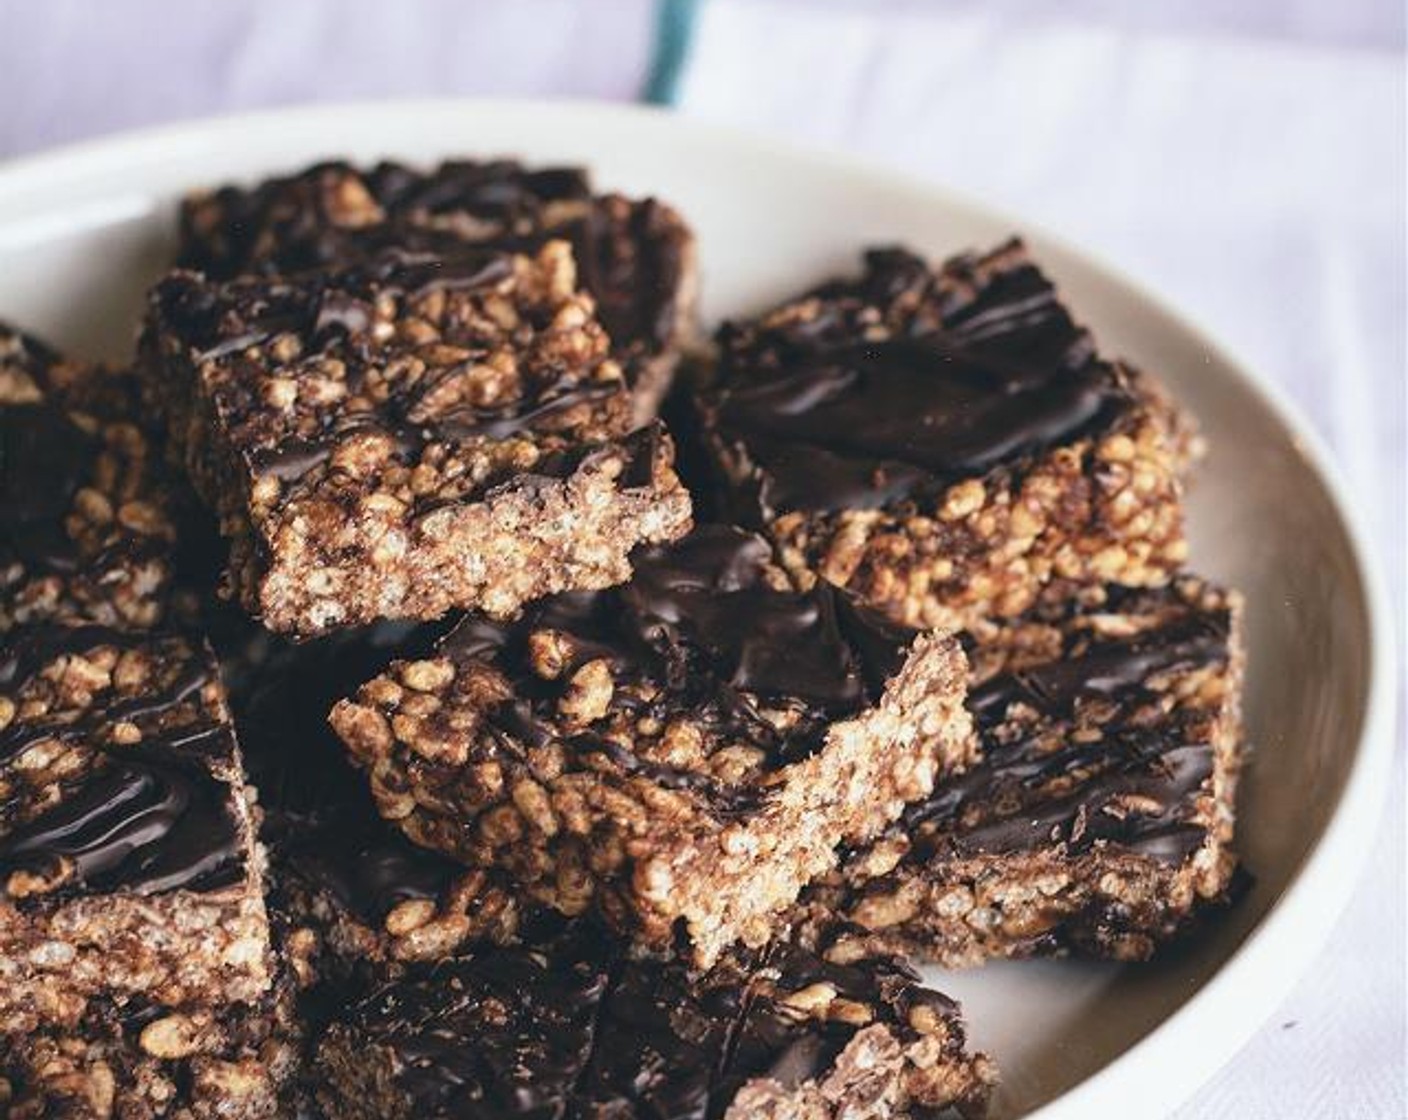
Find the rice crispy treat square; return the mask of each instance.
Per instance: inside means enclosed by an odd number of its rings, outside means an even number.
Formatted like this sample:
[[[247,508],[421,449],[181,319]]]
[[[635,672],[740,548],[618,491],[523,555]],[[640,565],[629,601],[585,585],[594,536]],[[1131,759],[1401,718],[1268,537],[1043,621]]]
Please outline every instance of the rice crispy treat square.
[[[987,628],[971,649],[975,678],[968,702],[979,730],[981,761],[908,809],[902,821],[877,843],[857,850],[807,898],[814,929],[838,960],[856,952],[901,952],[956,967],[994,958],[1079,954],[1123,960],[1146,959],[1235,892],[1237,860],[1233,845],[1237,780],[1243,759],[1241,598],[1204,580],[1185,575],[1167,588],[1146,590],[1111,587],[1049,603],[1015,621]]]
[[[73,1026],[91,1002],[221,1006],[260,999],[271,984],[269,932],[263,897],[263,870],[237,745],[214,659],[203,643],[175,634],[118,632],[98,626],[47,625],[11,632],[0,652],[0,1023],[5,1033],[29,1031],[42,1022]]]
[[[1190,425],[1155,382],[1123,363],[1102,358],[1018,240],[985,254],[958,256],[935,269],[904,249],[871,250],[860,276],[829,282],[751,321],[726,324],[719,333],[719,359],[713,382],[698,395],[698,412],[734,518],[764,528],[798,578],[829,580],[908,625],[965,629],[986,617],[1011,617],[1029,609],[1050,581],[1163,585],[1186,558],[1181,479],[1199,446]]]
[[[726,526],[704,526],[677,544],[637,550],[634,580],[618,589],[561,596],[537,604],[511,625],[468,618],[428,658],[398,662],[334,708],[330,722],[368,774],[380,811],[416,842],[478,867],[504,870],[532,898],[571,914],[597,907],[618,931],[650,945],[669,945],[682,928],[704,964],[736,940],[762,945],[805,882],[834,865],[837,846],[871,837],[934,787],[935,776],[971,761],[974,743],[963,703],[966,664],[956,639],[898,628],[824,584],[802,593],[792,587],[763,538]]]
[[[578,291],[570,248],[553,240],[531,257],[477,249],[446,257],[393,249],[355,266],[288,279],[252,277],[217,283],[191,273],[174,273],[154,289],[142,348],[143,375],[169,429],[172,447],[231,542],[229,590],[271,630],[305,636],[385,618],[434,619],[457,607],[507,617],[535,597],[570,589],[604,587],[628,576],[627,555],[634,544],[672,539],[690,526],[690,501],[672,469],[673,445],[658,425],[631,431],[629,390],[587,296]]]
[[[669,387],[681,354],[697,336],[697,288],[695,238],[678,211],[657,199],[597,193],[584,169],[569,167],[528,168],[513,160],[453,160],[426,170],[388,161],[364,169],[342,162],[326,162],[249,187],[229,186],[190,195],[182,206],[179,265],[223,280],[252,271],[267,274],[296,272],[349,262],[387,245],[433,249],[456,243],[483,244],[528,251],[555,237],[571,242],[585,288],[593,297],[631,388],[636,422],[652,419]]]

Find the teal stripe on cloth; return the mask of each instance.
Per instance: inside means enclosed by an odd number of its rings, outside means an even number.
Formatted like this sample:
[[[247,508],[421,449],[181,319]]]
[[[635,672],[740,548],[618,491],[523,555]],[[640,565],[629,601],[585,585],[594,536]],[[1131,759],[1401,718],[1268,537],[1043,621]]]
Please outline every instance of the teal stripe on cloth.
[[[694,25],[700,0],[656,0],[656,32],[652,64],[642,99],[652,104],[669,106],[674,104],[677,98],[679,82],[688,54]]]

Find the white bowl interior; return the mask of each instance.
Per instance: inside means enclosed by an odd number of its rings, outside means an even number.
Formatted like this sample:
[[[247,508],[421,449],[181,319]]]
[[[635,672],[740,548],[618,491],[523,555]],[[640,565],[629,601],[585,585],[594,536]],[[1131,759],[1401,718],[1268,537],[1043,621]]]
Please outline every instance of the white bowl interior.
[[[1240,845],[1257,883],[1235,909],[1206,934],[1149,966],[1121,967],[1063,962],[1008,964],[934,979],[965,1002],[975,1040],[998,1058],[1005,1076],[994,1114],[1012,1118],[1061,1099],[1045,1116],[1118,1102],[1151,1116],[1212,1069],[1239,1037],[1215,1022],[1137,1049],[1096,1084],[1088,1081],[1177,1010],[1223,966],[1293,883],[1324,832],[1352,769],[1370,701],[1372,616],[1351,536],[1304,443],[1228,359],[1161,307],[1071,250],[1019,226],[1108,351],[1157,372],[1200,418],[1212,449],[1191,500],[1194,567],[1247,592],[1250,653],[1246,709],[1254,750],[1241,801]],[[0,315],[84,353],[119,358],[128,353],[145,286],[160,273],[171,249],[171,201],[181,189],[293,168],[321,156],[431,158],[460,153],[514,153],[542,161],[588,161],[603,185],[664,196],[681,207],[700,233],[707,319],[747,312],[835,270],[852,268],[863,245],[901,240],[937,257],[1015,232],[1010,223],[940,192],[712,130],[631,112],[562,106],[428,106],[298,114],[188,128],[30,163],[0,173]],[[1252,948],[1303,962],[1309,951],[1292,927]],[[1259,1005],[1241,1032],[1269,1012],[1291,978],[1244,995]]]

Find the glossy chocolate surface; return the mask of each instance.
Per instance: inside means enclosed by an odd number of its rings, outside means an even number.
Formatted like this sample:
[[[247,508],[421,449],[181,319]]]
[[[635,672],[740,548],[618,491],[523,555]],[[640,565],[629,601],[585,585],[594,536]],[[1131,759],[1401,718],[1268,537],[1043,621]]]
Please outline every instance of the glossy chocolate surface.
[[[362,434],[390,439],[395,457],[414,463],[432,443],[496,440],[561,428],[564,414],[585,403],[605,407],[623,392],[619,381],[590,379],[591,369],[563,363],[551,371],[538,369],[513,400],[482,406],[465,400],[444,406],[436,393],[447,378],[460,376],[476,358],[470,327],[470,359],[425,369],[422,376],[382,377],[382,366],[391,362],[377,329],[372,305],[387,300],[416,301],[438,291],[489,289],[512,274],[512,258],[500,252],[458,243],[442,253],[413,252],[401,247],[390,247],[352,265],[291,280],[246,278],[215,285],[192,273],[173,273],[151,295],[155,319],[201,362],[221,361],[231,366],[212,393],[229,439],[255,476],[269,474],[288,484],[325,465],[338,449]],[[317,355],[340,364],[346,376],[343,396],[359,402],[353,407],[313,406],[295,427],[256,393],[262,379],[278,371],[261,367],[243,373],[237,368],[249,348],[264,347],[285,333],[300,342],[300,364]],[[544,457],[532,470],[556,478],[576,464],[561,455]]]
[[[213,681],[214,666],[209,654],[180,638],[129,635],[94,626],[65,628],[54,626],[12,633],[0,661],[0,689],[12,699],[25,699],[34,676],[70,657],[82,657],[102,648],[139,651],[158,662],[159,680],[133,694],[99,693],[85,709],[16,717],[0,734],[0,769],[12,766],[26,750],[51,739],[70,745],[85,756],[75,773],[60,779],[61,794],[55,799],[49,790],[31,806],[20,800],[0,808],[0,878],[22,870],[45,876],[71,865],[61,889],[66,894],[216,889],[237,882],[243,873],[242,835],[235,800],[241,792],[217,771],[230,769],[235,751],[231,727],[202,694]],[[135,742],[116,741],[113,729],[120,724],[136,728]]]
[[[791,994],[814,985],[830,986],[841,997],[865,1008],[870,1018],[906,1035],[909,1012],[923,1002],[942,1018],[957,1014],[952,1002],[920,987],[907,968],[884,960],[844,967],[824,962],[798,948],[779,944],[759,954],[734,956],[701,976],[670,960],[631,957],[590,922],[549,920],[522,945],[473,952],[373,993],[354,1006],[343,1029],[353,1044],[379,1053],[391,1063],[393,1091],[418,1117],[472,1120],[514,1116],[648,1120],[717,1120],[745,1082],[767,1076],[789,1090],[825,1074],[859,1026],[815,1015],[786,1002]]]
[[[577,167],[530,169],[512,161],[449,161],[427,172],[387,161],[363,171],[343,162],[328,163],[248,189],[226,188],[183,207],[181,265],[223,279],[249,272],[290,273],[347,264],[392,245],[436,252],[467,243],[528,252],[553,236],[572,242],[581,284],[596,297],[600,316],[617,346],[660,350],[673,343],[687,235],[656,201],[594,196],[587,174]],[[355,213],[345,212],[348,183],[358,199]]]
[[[463,868],[438,854],[414,845],[377,813],[364,777],[356,771],[327,723],[327,713],[352,681],[361,680],[384,667],[392,658],[424,655],[448,624],[381,623],[302,643],[278,640],[232,697],[232,706],[250,774],[269,817],[268,836],[276,866],[310,881],[361,920],[376,927],[399,902],[414,898],[439,898]]]
[[[831,283],[800,302],[809,313],[759,324],[727,325],[721,333],[720,388],[705,405],[718,440],[737,447],[751,470],[761,514],[876,508],[936,494],[954,482],[1002,467],[1019,466],[1041,452],[1111,423],[1130,405],[1130,393],[1117,369],[1097,358],[1089,335],[1073,322],[1050,283],[1034,265],[1010,249],[993,264],[960,257],[932,276],[918,258],[897,249],[867,253],[865,275],[859,281]]]
[[[70,571],[78,562],[78,548],[63,527],[78,490],[85,485],[98,451],[98,440],[73,423],[61,410],[42,403],[0,407],[0,568],[19,563],[28,571]]]
[[[1163,609],[1162,623],[1130,636],[1103,638],[1068,629],[1059,657],[1014,671],[1002,672],[972,689],[969,701],[981,739],[984,760],[906,811],[905,822],[921,856],[1017,853],[1057,846],[1074,855],[1102,843],[1171,863],[1181,862],[1205,841],[1206,827],[1192,819],[1195,799],[1213,774],[1215,751],[1207,712],[1181,706],[1165,713],[1155,684],[1180,675],[1225,666],[1230,656],[1231,615],[1225,608],[1206,609],[1182,602],[1175,591],[1118,593],[1114,595]]]
[[[504,627],[473,618],[447,637],[443,650],[454,659],[487,658],[513,681],[514,696],[488,715],[493,725],[516,742],[532,747],[568,736],[574,751],[603,753],[630,772],[645,772],[662,784],[732,798],[705,775],[641,758],[606,737],[564,729],[554,714],[566,680],[588,661],[606,660],[615,684],[610,718],[648,719],[662,725],[677,716],[764,750],[772,767],[803,758],[817,747],[831,721],[854,714],[878,699],[885,682],[901,664],[913,634],[852,603],[844,594],[823,583],[805,594],[785,588],[764,539],[732,527],[706,524],[675,544],[642,549],[633,555],[634,579],[622,587],[601,592],[565,594],[529,607],[521,621]],[[529,636],[545,630],[564,637],[569,659],[556,679],[544,680],[530,665]],[[791,714],[785,731],[767,713],[781,709]]]

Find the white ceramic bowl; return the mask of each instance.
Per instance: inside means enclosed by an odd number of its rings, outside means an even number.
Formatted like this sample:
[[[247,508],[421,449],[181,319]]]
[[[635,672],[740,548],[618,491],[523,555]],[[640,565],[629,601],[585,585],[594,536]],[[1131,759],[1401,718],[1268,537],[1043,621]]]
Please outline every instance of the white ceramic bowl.
[[[862,245],[901,240],[937,257],[1021,231],[1107,349],[1160,374],[1201,419],[1212,450],[1190,502],[1194,567],[1247,592],[1250,651],[1247,710],[1254,751],[1241,800],[1240,845],[1257,885],[1210,934],[1148,966],[1122,967],[1063,962],[1012,964],[930,978],[965,1002],[975,1041],[996,1056],[1004,1074],[994,1113],[1000,1117],[1154,1116],[1172,1107],[1222,1064],[1272,1011],[1320,946],[1357,875],[1379,814],[1391,757],[1391,653],[1388,609],[1348,504],[1316,440],[1269,389],[1200,332],[1134,284],[1041,231],[934,187],[647,110],[564,104],[433,102],[297,110],[181,126],[73,148],[0,168],[0,314],[85,354],[126,355],[144,290],[170,257],[173,201],[186,188],[291,169],[321,157],[434,159],[455,154],[519,154],[532,160],[589,163],[604,186],[668,197],[692,220],[700,237],[707,319],[748,312],[836,270],[853,267]]]

